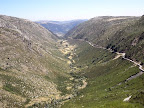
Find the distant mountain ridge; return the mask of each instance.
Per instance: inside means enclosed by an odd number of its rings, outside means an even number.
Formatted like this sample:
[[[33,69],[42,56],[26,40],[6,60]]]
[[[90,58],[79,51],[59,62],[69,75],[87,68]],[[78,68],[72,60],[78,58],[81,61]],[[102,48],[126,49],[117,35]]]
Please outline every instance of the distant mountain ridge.
[[[85,22],[86,21],[88,20],[86,19],[81,19],[79,20],[62,21],[45,21],[47,20],[41,21],[36,21],[36,23],[38,23],[42,25],[44,27],[52,32],[58,36],[63,36],[70,30],[74,27],[80,24],[81,23]]]

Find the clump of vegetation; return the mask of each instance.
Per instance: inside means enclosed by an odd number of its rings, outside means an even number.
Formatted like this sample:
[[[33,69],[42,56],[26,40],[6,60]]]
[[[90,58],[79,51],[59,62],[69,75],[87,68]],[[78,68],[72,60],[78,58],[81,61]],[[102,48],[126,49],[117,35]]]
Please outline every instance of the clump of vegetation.
[[[130,102],[135,103],[139,103],[143,105],[144,105],[144,91],[139,91],[135,94],[134,94],[130,100]]]

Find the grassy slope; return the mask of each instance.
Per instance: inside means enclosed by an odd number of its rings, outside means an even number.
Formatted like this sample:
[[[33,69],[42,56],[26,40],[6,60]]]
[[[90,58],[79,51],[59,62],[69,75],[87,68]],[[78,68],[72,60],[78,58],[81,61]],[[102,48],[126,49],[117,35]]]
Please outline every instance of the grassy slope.
[[[14,17],[14,22],[11,18],[5,27],[0,28],[1,57],[0,58],[0,94],[2,97],[0,100],[0,106],[3,102],[8,106],[17,107],[22,107],[27,104],[32,103],[41,103],[41,101],[46,101],[56,97],[56,96],[60,94],[59,91],[62,91],[62,94],[71,93],[66,90],[66,83],[73,83],[68,81],[69,75],[67,74],[70,70],[67,60],[63,54],[58,50],[61,46],[58,42],[56,45],[56,37],[54,37],[48,32],[43,29],[45,28],[38,29],[40,25],[36,25],[28,21],[24,22]],[[75,41],[70,41],[71,44],[77,43],[78,47],[75,51],[76,55],[74,56],[75,64],[72,65],[76,67],[76,73],[72,73],[76,76],[87,77],[88,87],[78,93],[78,97],[74,98],[65,104],[63,107],[82,107],[84,103],[84,107],[107,107],[105,106],[114,107],[134,107],[135,105],[140,107],[142,106],[134,102],[143,103],[143,75],[126,83],[127,84],[123,83],[119,86],[115,86],[120,82],[124,82],[127,78],[136,73],[139,72],[138,67],[132,67],[131,68],[132,64],[122,59],[112,60],[115,55],[103,50],[90,47],[89,45],[83,42]],[[133,99],[131,100],[134,104],[122,102],[124,98],[128,97],[129,95],[133,95]],[[17,28],[23,33],[22,35],[14,26],[19,25]],[[45,97],[47,100],[41,100],[41,97]],[[20,22],[20,26],[16,21],[18,20]],[[34,102],[34,99],[38,99],[38,101]]]
[[[63,78],[67,79],[69,76],[67,73],[69,69],[69,65],[67,64],[67,60],[59,50],[60,45],[57,41],[56,37],[54,36],[48,31],[42,27],[32,22],[22,19],[4,16],[0,16],[1,23],[0,32],[0,50],[1,54],[0,59],[0,96],[1,94],[0,103],[0,107],[4,107],[4,105],[7,107],[22,107],[30,102],[33,102],[34,99],[38,99],[38,103],[41,102],[40,97],[46,97],[48,101],[49,100],[55,98],[60,94],[59,90],[57,88],[57,84],[59,84],[59,79]],[[47,100],[43,100],[41,101],[45,101]]]
[[[143,64],[144,62],[144,52],[143,54],[144,48],[144,26],[144,20],[142,16],[142,18],[130,17],[100,17],[98,18],[94,18],[80,25],[74,29],[69,32],[66,36],[70,36],[74,38],[78,38],[86,39],[86,38],[90,41],[96,44],[109,48],[111,48],[116,51],[125,52],[127,57],[140,62]]]
[[[91,41],[99,43],[104,42],[109,38],[110,38],[110,36],[118,30],[119,30],[124,27],[130,24],[135,22],[138,18],[136,17],[117,17],[107,16],[104,16],[100,17],[96,17],[89,20],[81,24],[68,32],[65,36],[66,37],[72,37],[77,39],[82,38],[86,38]]]
[[[144,89],[143,83],[144,75],[141,76],[126,83],[123,82],[132,75],[139,72],[139,71],[138,67],[133,66],[133,64],[127,61],[120,58],[115,60],[111,59],[116,55],[104,50],[94,48],[88,45],[87,43],[83,42],[77,42],[75,41],[70,43],[74,43],[78,44],[78,48],[76,50],[77,55],[78,53],[78,58],[76,57],[75,56],[76,66],[81,67],[80,71],[74,74],[78,75],[83,76],[87,78],[87,80],[88,84],[86,88],[80,91],[77,97],[72,99],[64,104],[61,108],[68,108],[66,107],[73,108],[79,108],[83,107],[90,108],[101,108],[105,107],[114,108],[133,108],[137,107],[138,108],[142,108],[143,106],[139,104],[135,103],[123,102],[123,99],[131,95],[135,95],[136,94]],[[121,81],[122,85],[116,85],[120,83]],[[139,97],[142,98],[142,96]],[[86,68],[83,67],[85,66]]]
[[[113,36],[107,43],[107,46],[105,47],[111,48],[117,51],[124,52],[126,52],[126,55],[127,57],[132,59],[136,61],[142,61],[140,62],[144,63],[144,51],[143,53],[144,49],[144,19],[142,16],[141,19],[135,23],[122,29],[117,31]]]

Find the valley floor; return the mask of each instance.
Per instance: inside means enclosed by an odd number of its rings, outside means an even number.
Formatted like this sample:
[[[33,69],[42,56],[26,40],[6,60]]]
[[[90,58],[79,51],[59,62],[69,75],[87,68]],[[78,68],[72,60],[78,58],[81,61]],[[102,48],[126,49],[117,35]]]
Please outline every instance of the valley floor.
[[[124,54],[118,53],[117,54],[112,52],[105,49],[93,47],[93,45],[85,42],[84,41],[74,40],[69,40],[70,45],[74,45],[76,46],[74,50],[73,49],[75,56],[71,59],[75,62],[71,64],[75,69],[72,74],[73,76],[82,77],[86,78],[86,88],[82,89],[77,92],[77,96],[72,98],[61,106],[63,108],[80,108],[84,107],[89,108],[143,108],[144,98],[144,84],[143,86],[144,77],[143,73],[139,74],[142,70],[140,69],[140,65],[124,58]]]
[[[58,43],[62,44],[55,50],[59,50],[63,56],[61,57],[52,54],[51,56],[54,56],[65,63],[65,67],[68,66],[70,67],[64,70],[68,72],[62,76],[58,77],[56,81],[55,80],[51,80],[46,75],[45,77],[48,82],[49,80],[57,85],[57,91],[60,91],[56,94],[52,95],[35,97],[31,99],[22,98],[17,95],[17,99],[21,99],[27,108],[36,108],[34,107],[43,108],[43,107],[50,108],[54,108],[58,107],[65,108],[84,108],[82,107],[89,108],[143,108],[144,102],[144,79],[143,68],[140,64],[129,59],[125,57],[125,53],[121,53],[117,52],[115,53],[111,50],[95,45],[89,42],[86,42],[82,40],[76,40],[70,39],[68,40],[59,40]],[[16,96],[14,92],[10,95]]]

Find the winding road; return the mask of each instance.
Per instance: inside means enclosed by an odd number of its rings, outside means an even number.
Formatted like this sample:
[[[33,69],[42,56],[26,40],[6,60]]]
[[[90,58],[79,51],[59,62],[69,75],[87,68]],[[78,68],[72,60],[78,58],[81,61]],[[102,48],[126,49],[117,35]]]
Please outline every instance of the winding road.
[[[117,54],[117,56],[113,59],[116,59],[120,57],[122,57],[124,59],[133,63],[137,66],[139,67],[140,72],[136,74],[131,76],[131,77],[127,79],[127,81],[137,77],[143,74],[144,72],[143,66],[139,63],[132,60],[128,58],[127,59],[125,55],[127,54],[125,53],[115,52]],[[110,52],[114,52],[112,49],[107,49],[104,47],[97,45],[94,44],[88,41],[86,41],[87,43],[93,47],[98,48],[104,49],[110,51]]]

